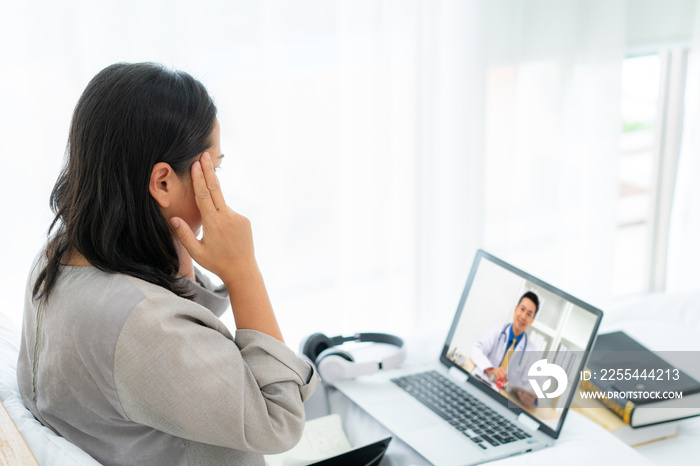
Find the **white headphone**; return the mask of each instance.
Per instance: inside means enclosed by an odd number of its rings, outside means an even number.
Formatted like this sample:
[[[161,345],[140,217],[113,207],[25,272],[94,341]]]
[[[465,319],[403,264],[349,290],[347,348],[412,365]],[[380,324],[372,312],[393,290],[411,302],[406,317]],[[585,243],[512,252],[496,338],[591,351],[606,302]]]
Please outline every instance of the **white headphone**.
[[[368,375],[384,369],[391,369],[399,366],[407,358],[403,340],[397,336],[381,333],[359,333],[349,337],[338,336],[330,338],[321,333],[314,333],[307,338],[300,344],[300,351],[305,355],[315,364],[322,379],[328,383],[333,383],[339,380],[352,378],[362,375]],[[381,360],[368,361],[360,363],[355,362],[352,354],[336,347],[350,341],[363,342],[371,342],[389,344],[397,347],[397,351]]]

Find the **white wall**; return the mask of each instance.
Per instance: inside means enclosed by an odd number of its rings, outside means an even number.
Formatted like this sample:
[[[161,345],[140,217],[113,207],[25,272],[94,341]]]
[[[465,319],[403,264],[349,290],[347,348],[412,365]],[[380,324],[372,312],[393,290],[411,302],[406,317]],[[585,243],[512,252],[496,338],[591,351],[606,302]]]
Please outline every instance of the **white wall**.
[[[646,51],[663,46],[684,45],[689,46],[692,40],[697,0],[629,0],[627,12],[626,39],[627,48],[633,53]]]
[[[578,13],[568,1],[554,2],[548,0],[525,0],[514,2],[499,0],[494,0],[489,3],[486,28],[489,64],[509,64],[522,61],[538,61],[545,58],[564,56],[576,47],[576,30],[567,26]],[[625,45],[630,53],[648,52],[662,46],[681,45],[691,45],[697,0],[627,0],[624,29]],[[517,43],[511,41],[512,36],[521,36],[525,39]],[[558,41],[548,40],[553,36],[560,37]],[[588,3],[592,0],[581,0],[582,3]]]

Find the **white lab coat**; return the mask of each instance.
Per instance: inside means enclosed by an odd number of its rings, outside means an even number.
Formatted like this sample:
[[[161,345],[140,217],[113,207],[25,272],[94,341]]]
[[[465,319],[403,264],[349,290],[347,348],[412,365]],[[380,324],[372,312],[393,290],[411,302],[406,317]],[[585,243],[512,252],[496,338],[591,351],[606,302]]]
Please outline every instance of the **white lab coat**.
[[[507,348],[509,335],[512,323],[496,325],[473,345],[471,359],[482,374],[486,368],[499,367]],[[511,386],[530,387],[526,380],[529,367],[534,363],[535,353],[538,349],[525,333],[515,347],[514,352],[509,361],[508,371],[508,381]]]

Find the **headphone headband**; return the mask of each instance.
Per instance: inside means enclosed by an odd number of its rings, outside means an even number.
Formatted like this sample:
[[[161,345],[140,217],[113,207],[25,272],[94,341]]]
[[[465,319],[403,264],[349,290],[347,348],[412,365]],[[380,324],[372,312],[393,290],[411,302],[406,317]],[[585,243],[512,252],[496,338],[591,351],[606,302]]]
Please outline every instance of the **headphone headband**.
[[[401,348],[404,344],[403,340],[399,337],[394,335],[382,333],[359,333],[346,337],[341,336],[331,337],[330,340],[333,346],[337,346],[347,342],[355,341],[358,342],[371,342],[389,344]]]
[[[331,384],[337,380],[356,377],[360,375],[367,375],[383,369],[390,369],[398,366],[407,358],[403,340],[398,336],[382,333],[359,333],[346,337],[342,336],[328,337],[321,333],[315,333],[302,342],[300,351],[316,365],[323,380]],[[367,342],[387,344],[397,347],[397,351],[381,360],[369,361],[356,364],[351,354],[337,347],[347,342]]]

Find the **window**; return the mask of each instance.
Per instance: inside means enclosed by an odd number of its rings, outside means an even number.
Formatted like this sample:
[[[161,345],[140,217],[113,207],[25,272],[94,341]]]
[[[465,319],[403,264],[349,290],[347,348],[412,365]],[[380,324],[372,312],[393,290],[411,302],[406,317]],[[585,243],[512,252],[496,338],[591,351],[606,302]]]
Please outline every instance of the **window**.
[[[666,258],[673,189],[675,182],[682,128],[683,104],[687,58],[687,51],[682,49],[666,49],[657,53],[626,58],[623,63],[622,72],[621,112],[622,120],[619,160],[619,193],[617,209],[617,223],[613,284],[613,295],[618,296],[663,290],[665,286]]]
[[[627,58],[622,67],[621,109],[622,123],[620,142],[619,167],[619,196],[617,204],[617,222],[613,294],[619,296],[643,291],[647,289],[651,255],[645,252],[652,234],[651,218],[653,202],[653,174],[656,154],[655,149],[655,131],[657,123],[657,111],[659,98],[660,58],[658,54]]]

